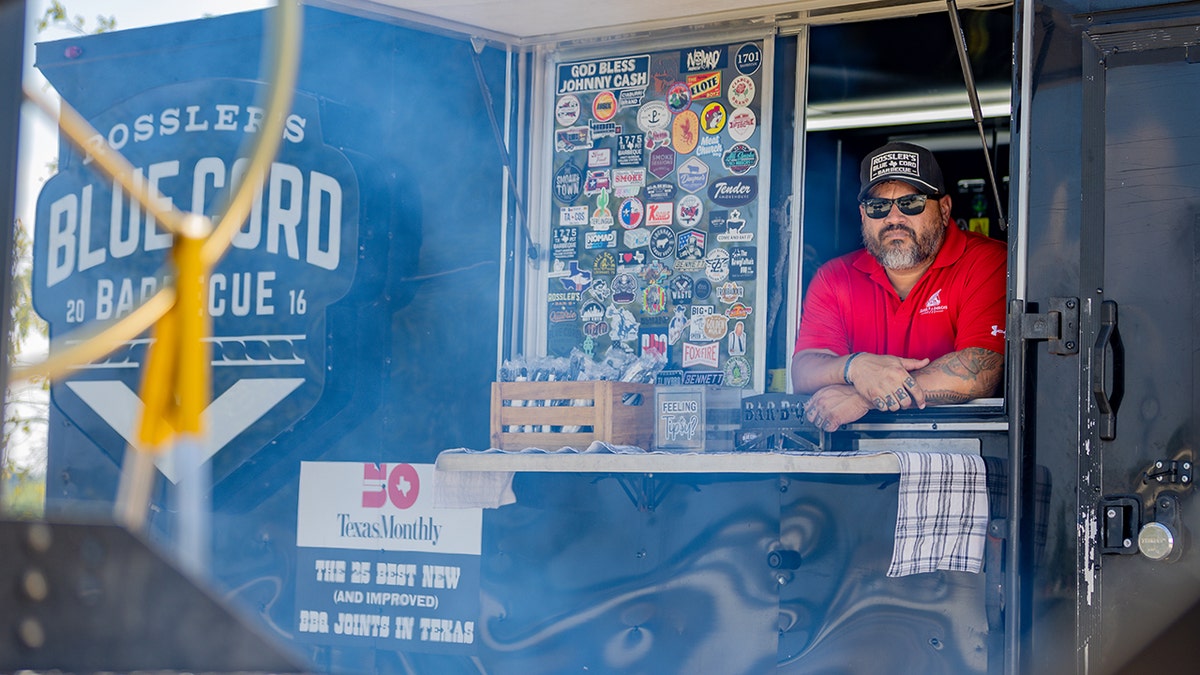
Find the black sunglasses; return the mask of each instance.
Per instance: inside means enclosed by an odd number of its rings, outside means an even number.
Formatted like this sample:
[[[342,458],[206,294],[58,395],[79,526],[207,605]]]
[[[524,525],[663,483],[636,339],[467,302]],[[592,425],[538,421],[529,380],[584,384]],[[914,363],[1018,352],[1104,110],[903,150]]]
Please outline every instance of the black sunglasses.
[[[902,214],[911,216],[921,214],[926,208],[928,195],[922,194],[911,194],[894,199],[880,198],[869,198],[860,200],[867,216],[873,219],[880,219],[886,217],[891,210],[893,202],[897,206]]]

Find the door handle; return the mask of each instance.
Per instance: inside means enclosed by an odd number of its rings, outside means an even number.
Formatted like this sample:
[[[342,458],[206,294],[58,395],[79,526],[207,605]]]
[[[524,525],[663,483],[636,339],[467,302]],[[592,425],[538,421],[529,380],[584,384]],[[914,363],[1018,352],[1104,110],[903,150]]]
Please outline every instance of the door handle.
[[[1094,399],[1099,412],[1098,425],[1100,440],[1115,440],[1117,414],[1124,391],[1124,350],[1118,328],[1118,318],[1117,303],[1111,300],[1106,300],[1101,303],[1100,320],[1101,326],[1092,352],[1092,377],[1091,386]],[[1110,347],[1112,355],[1112,393],[1106,391],[1106,383],[1108,379],[1108,353]]]

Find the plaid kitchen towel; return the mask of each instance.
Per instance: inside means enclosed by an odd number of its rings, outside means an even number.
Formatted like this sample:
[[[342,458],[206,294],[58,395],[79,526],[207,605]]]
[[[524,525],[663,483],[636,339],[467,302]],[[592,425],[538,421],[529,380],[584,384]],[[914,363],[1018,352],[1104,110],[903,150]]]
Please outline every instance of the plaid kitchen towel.
[[[985,462],[981,456],[968,454],[929,452],[894,452],[900,467],[899,498],[893,556],[887,575],[893,577],[943,570],[979,572],[982,567],[989,512]]]

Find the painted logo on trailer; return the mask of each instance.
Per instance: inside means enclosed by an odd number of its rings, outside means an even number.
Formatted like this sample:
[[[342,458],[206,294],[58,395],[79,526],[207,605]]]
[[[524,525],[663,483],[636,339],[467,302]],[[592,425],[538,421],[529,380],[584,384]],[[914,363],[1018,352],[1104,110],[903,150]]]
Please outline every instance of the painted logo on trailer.
[[[359,179],[346,155],[324,142],[318,101],[298,93],[286,121],[279,153],[257,195],[256,206],[209,277],[205,309],[212,320],[212,402],[204,413],[210,431],[201,444],[201,461],[221,452],[236,453],[235,467],[312,409],[324,389],[326,344],[325,310],[352,287],[359,243]],[[63,148],[57,173],[47,181],[37,200],[33,253],[32,300],[54,336],[119,318],[169,283],[163,275],[172,239],[121,190],[94,170],[92,156]],[[237,182],[246,165],[237,152],[245,134],[261,128],[263,111],[255,105],[265,93],[251,81],[213,79],[170,85],[139,93],[88,120],[100,132],[96,140],[122,152],[136,168],[143,184],[159,191],[181,210],[213,215],[219,190]],[[118,439],[102,451],[119,458],[128,444],[140,447],[135,427],[140,408],[141,370],[150,340],[138,337],[98,362],[82,366],[52,383],[51,396],[64,415],[82,429],[113,429],[89,436]],[[179,478],[169,454],[159,456],[159,467],[171,481]]]

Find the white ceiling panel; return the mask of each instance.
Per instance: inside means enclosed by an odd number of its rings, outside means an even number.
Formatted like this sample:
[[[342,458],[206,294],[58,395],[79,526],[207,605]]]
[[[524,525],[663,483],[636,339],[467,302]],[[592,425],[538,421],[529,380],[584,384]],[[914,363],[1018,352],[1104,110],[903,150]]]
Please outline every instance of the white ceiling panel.
[[[907,15],[946,10],[945,0],[803,0],[788,2],[752,2],[732,0],[310,0],[310,4],[361,14],[376,15],[429,25],[454,32],[477,36],[514,44],[528,44],[668,29],[672,27],[766,18],[784,23],[823,23]],[[984,0],[963,0],[957,3],[960,9],[1011,4]]]

